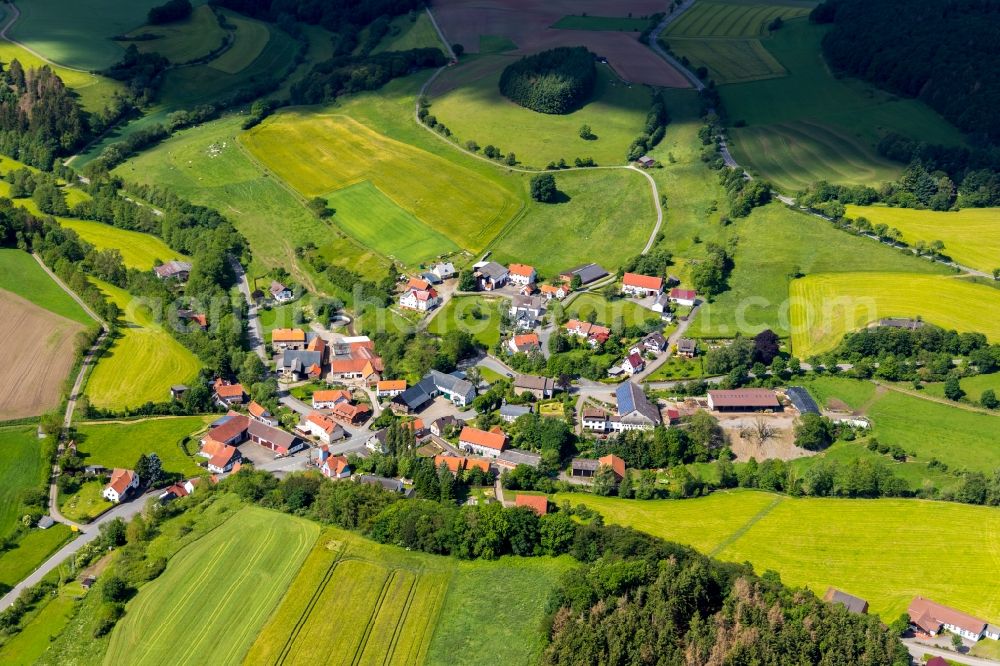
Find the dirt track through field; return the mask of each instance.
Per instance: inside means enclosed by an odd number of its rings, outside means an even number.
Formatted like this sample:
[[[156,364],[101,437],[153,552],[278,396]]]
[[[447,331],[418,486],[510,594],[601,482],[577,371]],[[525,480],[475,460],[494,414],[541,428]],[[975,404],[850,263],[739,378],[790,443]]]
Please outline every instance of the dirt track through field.
[[[74,337],[85,328],[80,324],[50,312],[10,292],[0,290],[0,339],[7,340],[7,361],[0,372],[0,420],[35,416],[59,404],[64,380],[72,368],[74,359]]]

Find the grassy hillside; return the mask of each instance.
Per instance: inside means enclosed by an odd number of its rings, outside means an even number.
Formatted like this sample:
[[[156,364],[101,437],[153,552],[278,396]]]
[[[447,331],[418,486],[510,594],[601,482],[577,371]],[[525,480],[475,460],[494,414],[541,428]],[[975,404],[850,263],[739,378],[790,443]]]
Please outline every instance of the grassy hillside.
[[[409,15],[396,17],[391,21],[389,32],[371,52],[375,54],[387,51],[403,51],[417,48],[442,47],[441,42],[426,12],[421,11],[414,13],[412,19]]]
[[[873,225],[883,223],[901,230],[904,241],[912,245],[920,241],[928,243],[941,239],[945,245],[944,253],[960,264],[988,272],[1000,266],[1000,208],[967,208],[959,211],[945,212],[876,206],[862,206],[848,205],[847,216],[853,218],[866,217]]]
[[[196,376],[201,365],[197,357],[173,338],[160,324],[152,320],[148,309],[127,292],[111,285],[92,279],[107,297],[119,307],[125,324],[108,350],[101,355],[86,384],[85,392],[96,407],[116,409],[139,406],[148,401],[163,402],[169,399],[169,386],[188,383]]]
[[[845,333],[861,328],[883,317],[918,317],[944,328],[984,333],[991,341],[1000,340],[1000,322],[988,315],[1000,308],[1000,291],[987,286],[947,277],[884,272],[872,273],[816,273],[793,281],[790,288],[790,316],[793,353],[801,358],[828,351],[837,345]]]
[[[47,461],[43,459],[42,444],[37,438],[35,426],[0,427],[0,537],[8,535],[19,517],[22,494],[30,489],[42,487],[47,479],[48,473]]]
[[[128,603],[125,616],[114,629],[103,663],[161,664],[166,660],[179,664],[239,664],[261,628],[279,602],[317,538],[320,529],[315,523],[253,507],[244,507],[223,524],[170,559],[167,569],[160,577],[142,588],[137,596]],[[215,594],[204,594],[208,588],[215,590]]]
[[[737,491],[691,500],[634,501],[573,494],[556,496],[556,500],[583,503],[601,512],[609,521],[633,527],[667,539],[686,543],[723,560],[752,563],[757,571],[775,570],[786,584],[807,586],[821,596],[829,585],[866,599],[872,611],[891,621],[904,611],[913,596],[919,594],[974,614],[990,618],[1000,616],[1000,601],[982,581],[995,569],[1000,550],[1000,513],[993,508],[917,500],[884,500],[796,499],[754,491]],[[941,558],[941,543],[948,543],[948,557]]]
[[[195,8],[188,18],[162,25],[145,25],[128,33],[128,37],[155,35],[154,39],[137,39],[133,42],[121,40],[120,44],[126,47],[132,43],[143,53],[155,52],[161,54],[173,63],[180,64],[202,58],[206,56],[221,45],[226,37],[226,31],[223,30],[210,7],[205,5]]]
[[[450,69],[441,76],[430,92],[431,113],[451,130],[461,144],[474,139],[482,148],[491,143],[506,153],[513,151],[520,162],[542,169],[550,162],[564,159],[571,165],[575,158],[593,157],[601,165],[624,164],[629,144],[642,130],[650,103],[649,91],[643,86],[627,86],[605,67],[599,68],[594,93],[585,105],[569,114],[559,115],[537,113],[511,102],[499,92],[498,81],[503,68],[514,60],[507,56],[472,56],[459,67]],[[588,124],[597,139],[585,140],[578,135],[582,124]]]
[[[79,423],[77,429],[79,434],[78,449],[87,459],[87,464],[98,464],[110,468],[120,467],[133,468],[140,455],[155,452],[160,457],[165,471],[193,475],[203,471],[196,463],[202,459],[188,456],[180,444],[181,440],[203,429],[206,423],[206,417],[178,417],[156,418],[130,422],[108,423]],[[198,447],[197,442],[189,443],[189,450],[193,453]]]
[[[57,218],[60,225],[74,231],[85,241],[100,249],[116,249],[121,252],[123,261],[126,267],[141,270],[152,270],[156,259],[162,263],[175,259],[185,259],[184,255],[170,248],[161,239],[149,234],[121,229],[101,222],[68,218]]]
[[[20,296],[51,312],[88,326],[93,325],[94,321],[85,312],[59,285],[55,283],[30,254],[17,249],[0,249],[0,289],[4,289]]]

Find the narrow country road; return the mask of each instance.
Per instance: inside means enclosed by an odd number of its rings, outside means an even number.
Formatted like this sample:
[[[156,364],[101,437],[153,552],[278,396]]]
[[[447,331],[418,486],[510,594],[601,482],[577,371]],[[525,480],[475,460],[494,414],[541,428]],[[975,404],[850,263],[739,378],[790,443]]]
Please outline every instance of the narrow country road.
[[[682,63],[667,52],[659,42],[659,37],[663,30],[694,4],[694,0],[685,0],[676,10],[665,17],[651,32],[649,36],[649,46],[654,52],[685,76],[697,91],[703,90],[706,86],[696,75],[685,67]]]
[[[263,362],[267,362],[266,350],[263,333],[259,318],[257,307],[252,298],[252,294],[246,272],[240,263],[235,258],[230,256],[229,260],[233,270],[237,277],[239,288],[248,306],[248,342]]]
[[[1000,661],[963,654],[929,645],[919,642],[914,639],[902,639],[902,642],[916,662],[923,663],[924,659],[924,655],[939,656],[951,662],[973,666],[1000,666]]]
[[[669,360],[673,355],[672,348],[677,342],[686,332],[690,326],[701,305],[700,303],[694,306],[686,318],[680,322],[675,330],[667,339],[667,348],[653,361],[647,364],[644,370],[632,376],[629,380],[640,385],[645,378],[655,373],[658,368]]]

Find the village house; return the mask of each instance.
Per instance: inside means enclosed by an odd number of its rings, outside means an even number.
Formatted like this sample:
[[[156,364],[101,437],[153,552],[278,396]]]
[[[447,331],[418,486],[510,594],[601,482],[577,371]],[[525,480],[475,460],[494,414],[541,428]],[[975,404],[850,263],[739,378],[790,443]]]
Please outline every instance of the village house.
[[[344,339],[334,345],[330,362],[330,378],[336,380],[361,380],[370,386],[380,380],[383,369],[382,359],[374,352],[374,344],[365,336],[358,336]]]
[[[505,448],[495,460],[497,467],[509,470],[513,470],[519,465],[526,465],[533,468],[538,468],[541,464],[541,455],[533,452],[511,448]]]
[[[636,383],[626,381],[616,387],[617,413],[617,418],[609,421],[612,430],[649,430],[660,424],[661,420],[659,409],[648,399],[642,390]]]
[[[486,291],[491,291],[503,287],[507,282],[509,278],[509,273],[508,269],[497,263],[491,261],[475,265],[475,273],[481,290]]]
[[[773,390],[764,388],[743,388],[728,390],[708,390],[708,405],[710,410],[722,412],[745,412],[778,411],[781,407]]]
[[[537,273],[533,266],[517,263],[511,263],[508,269],[508,278],[511,283],[522,286],[533,284],[536,281]]]
[[[1000,627],[988,623],[984,620],[932,601],[917,595],[911,602],[907,610],[911,624],[915,626],[918,631],[935,637],[942,629],[972,641],[977,641],[985,637],[995,640],[1000,639]]]
[[[245,439],[250,420],[247,416],[233,412],[213,422],[213,425],[200,441],[202,449],[198,454],[210,459],[216,453],[219,446],[238,444]]]
[[[546,496],[542,495],[532,495],[518,494],[515,499],[515,507],[526,507],[532,510],[540,516],[545,516],[548,512],[548,501]]]
[[[273,300],[278,303],[285,303],[294,299],[294,295],[293,291],[281,283],[276,281],[272,281],[269,287],[269,292]]]
[[[610,338],[610,329],[606,327],[579,320],[571,319],[564,325],[564,329],[569,334],[586,339],[591,346],[596,346],[605,342]]]
[[[247,410],[251,418],[269,426],[275,427],[279,425],[279,420],[271,415],[270,411],[255,401],[251,401]]]
[[[687,338],[681,338],[677,340],[676,348],[676,352],[678,356],[686,358],[694,358],[697,354],[697,344],[695,340]]]
[[[622,362],[620,367],[626,375],[631,376],[636,374],[644,369],[645,363],[640,354],[636,352],[632,352]]]
[[[691,290],[676,288],[672,288],[669,292],[669,299],[671,302],[681,306],[693,307],[697,302],[697,293],[695,290]]]
[[[400,295],[399,302],[400,307],[414,310],[422,312],[426,312],[435,308],[441,302],[436,291],[427,280],[416,278],[411,278],[405,287],[404,292]]]
[[[609,418],[609,414],[605,410],[594,407],[586,407],[582,410],[581,417],[581,424],[583,429],[598,432],[606,432],[609,428],[608,422]]]
[[[272,347],[276,350],[300,350],[305,348],[307,343],[305,330],[297,328],[287,329],[289,328],[277,328],[272,331]]]
[[[375,432],[365,441],[365,447],[373,452],[382,454],[387,453],[388,428],[383,428]]]
[[[337,404],[344,402],[350,402],[353,398],[351,392],[343,389],[326,389],[313,392],[311,403],[314,409],[331,409]]]
[[[158,278],[165,280],[171,279],[175,279],[181,282],[187,282],[192,266],[189,262],[172,260],[155,267],[153,269]]]
[[[207,330],[208,326],[207,316],[202,313],[198,313],[189,309],[178,309],[177,314],[178,320],[185,322],[192,323],[202,330]]]
[[[283,380],[291,382],[307,379],[319,379],[322,375],[322,353],[316,351],[287,349],[282,352],[276,365],[276,371]]]
[[[366,404],[354,404],[342,402],[334,406],[332,413],[333,418],[349,425],[359,423],[364,421],[372,411],[370,406]]]
[[[596,476],[601,467],[605,466],[611,469],[614,473],[617,481],[621,481],[625,477],[626,467],[624,461],[620,458],[612,454],[610,454],[597,459],[575,458],[571,460],[570,473],[571,478],[579,480],[589,480]]]
[[[345,437],[345,432],[341,425],[324,415],[318,412],[312,412],[304,417],[298,427],[302,432],[315,437],[321,442],[328,445]]]
[[[518,375],[514,382],[513,387],[514,393],[520,395],[527,393],[531,393],[537,399],[543,399],[552,397],[555,391],[554,381],[550,378],[546,377],[531,375]]]
[[[478,469],[487,474],[491,472],[491,464],[489,459],[482,458],[446,455],[439,455],[434,457],[434,467],[439,468],[443,463],[454,477],[460,472],[474,469]]]
[[[228,473],[241,461],[242,456],[239,450],[235,446],[225,445],[218,450],[209,460],[207,464],[208,470],[217,474]]]
[[[550,302],[553,299],[562,300],[568,296],[571,290],[567,284],[555,285],[544,284],[539,286],[540,296]]]
[[[664,289],[663,278],[649,276],[633,273],[625,273],[622,282],[622,292],[629,295],[641,297],[652,296],[658,296]]]
[[[544,316],[545,310],[545,300],[537,296],[526,296],[518,294],[512,297],[509,314],[514,323],[515,327],[526,330],[530,330],[540,325],[540,319]]]
[[[528,334],[522,334],[514,335],[507,343],[511,353],[527,353],[541,350],[540,344],[540,340],[537,334],[532,333]]]
[[[659,313],[668,313],[670,310],[670,300],[669,295],[665,293],[660,293],[649,307],[650,310]]]
[[[579,276],[582,285],[586,285],[608,276],[609,274],[607,270],[595,263],[589,263],[569,269],[560,273],[560,279],[571,285],[574,276]]]
[[[499,413],[502,420],[508,423],[512,423],[519,417],[532,413],[531,405],[514,405],[505,403],[500,408]]]
[[[453,277],[456,275],[456,270],[454,266],[451,262],[440,262],[431,267],[430,271],[437,275],[442,281]]]
[[[472,383],[458,376],[443,373],[432,369],[421,381],[402,392],[393,399],[391,407],[394,411],[404,413],[411,413],[419,411],[428,405],[436,396],[441,395],[445,397],[458,407],[467,407],[476,398],[476,390]]]
[[[232,405],[243,404],[245,397],[244,389],[241,384],[233,384],[225,381],[220,378],[215,381],[213,385],[213,396],[216,403],[224,408]]]
[[[431,285],[439,285],[444,281],[436,274],[430,271],[425,271],[420,273],[419,277],[427,282]]]
[[[329,450],[328,446],[323,445],[317,453],[316,464],[322,475],[331,479],[337,479],[350,478],[352,471],[348,459],[342,455],[332,455]]]
[[[407,489],[403,482],[397,479],[390,478],[372,475],[357,475],[353,477],[356,482],[376,486],[380,486],[386,490],[397,493],[408,499],[414,496],[415,492],[412,488]]]
[[[451,415],[446,415],[432,421],[429,427],[429,432],[434,435],[440,437],[446,437],[450,431],[464,426],[463,420]]]
[[[115,468],[112,473],[109,483],[105,486],[102,492],[102,496],[109,501],[116,504],[124,500],[134,491],[139,488],[140,480],[137,474],[132,470],[127,469]]]
[[[830,586],[824,595],[823,600],[830,603],[841,603],[849,612],[857,614],[866,614],[868,610],[868,604],[865,600],[843,592]]]
[[[175,483],[165,488],[158,498],[161,503],[165,503],[173,500],[185,497],[193,493],[196,487],[196,483],[199,479],[192,479]]]
[[[506,436],[502,430],[492,431],[485,431],[465,425],[459,437],[459,447],[465,451],[486,457],[495,458],[506,448]]]
[[[380,398],[388,397],[391,398],[400,394],[407,389],[407,384],[405,380],[382,380],[377,382],[376,387],[376,395]]]
[[[647,351],[657,353],[661,352],[667,347],[667,340],[660,332],[654,331],[647,335],[641,342],[642,347]]]

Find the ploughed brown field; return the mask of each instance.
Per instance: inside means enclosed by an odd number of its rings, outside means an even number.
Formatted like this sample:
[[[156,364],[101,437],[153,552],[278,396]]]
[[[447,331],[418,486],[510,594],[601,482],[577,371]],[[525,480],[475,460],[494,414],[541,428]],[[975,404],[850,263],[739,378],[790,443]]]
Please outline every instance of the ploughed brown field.
[[[58,405],[65,380],[73,365],[75,336],[85,328],[80,324],[55,314],[5,290],[0,290],[0,339],[7,343],[6,361],[0,368],[0,421],[38,415]]]
[[[639,32],[627,32],[551,29],[552,25],[565,16],[583,14],[606,17],[645,16],[664,10],[664,2],[657,0],[435,0],[431,9],[448,42],[462,44],[466,52],[479,53],[480,35],[507,37],[519,47],[508,54],[526,55],[560,46],[584,46],[607,59],[618,75],[628,82],[668,87],[686,88],[690,85],[686,78],[638,40]]]

